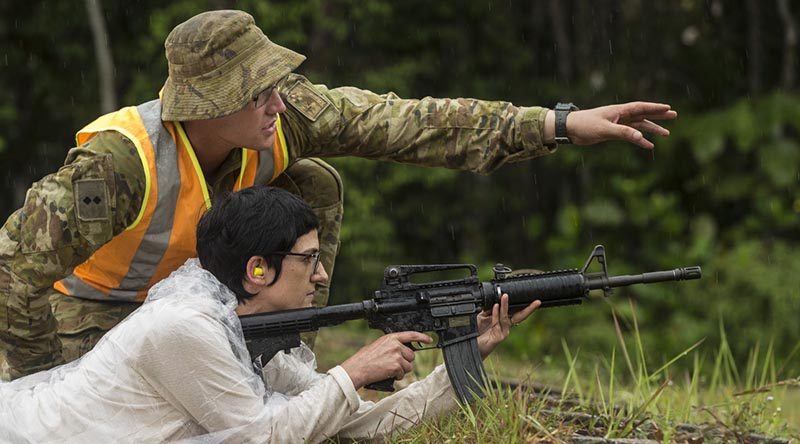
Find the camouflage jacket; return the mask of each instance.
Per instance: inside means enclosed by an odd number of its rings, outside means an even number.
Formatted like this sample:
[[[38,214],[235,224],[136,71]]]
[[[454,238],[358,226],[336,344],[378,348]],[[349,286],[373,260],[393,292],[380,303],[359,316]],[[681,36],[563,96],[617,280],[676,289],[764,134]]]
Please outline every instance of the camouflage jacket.
[[[63,277],[100,247],[131,224],[138,214],[144,190],[144,171],[133,144],[118,132],[106,132],[69,151],[63,167],[34,184],[28,192],[23,207],[11,215],[0,232],[0,343],[7,355],[13,377],[15,367],[48,368],[60,359],[60,344],[55,332],[56,326],[47,297],[53,283]],[[392,93],[381,95],[351,87],[333,88],[312,84],[302,76],[291,74],[283,88],[283,97],[287,105],[283,127],[291,160],[313,157],[353,156],[421,165],[454,168],[486,174],[506,163],[528,159],[549,153],[555,147],[542,145],[542,137],[546,108],[518,107],[506,102],[493,102],[470,99],[438,99],[404,100]],[[77,180],[102,178],[108,190],[108,220],[89,225],[76,219],[73,185]],[[214,195],[231,187],[238,173],[240,151],[235,149],[210,182],[209,191]]]

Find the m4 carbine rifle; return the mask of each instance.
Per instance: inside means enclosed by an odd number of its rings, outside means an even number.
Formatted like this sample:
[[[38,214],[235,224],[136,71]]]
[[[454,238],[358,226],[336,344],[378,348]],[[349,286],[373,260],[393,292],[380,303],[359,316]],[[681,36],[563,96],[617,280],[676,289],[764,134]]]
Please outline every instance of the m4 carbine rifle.
[[[395,265],[385,268],[383,281],[374,298],[360,302],[316,308],[305,308],[241,316],[242,329],[251,357],[265,363],[281,350],[287,350],[300,345],[300,334],[356,319],[366,319],[369,326],[387,333],[406,331],[435,332],[438,338],[436,347],[442,348],[446,367],[452,385],[460,401],[465,403],[482,396],[487,379],[477,344],[478,331],[477,316],[482,310],[491,310],[505,292],[509,297],[509,313],[520,311],[537,299],[541,301],[541,308],[577,304],[588,298],[589,290],[600,289],[608,297],[612,288],[644,283],[698,279],[702,276],[700,266],[694,266],[634,275],[608,276],[604,246],[597,245],[581,270],[573,269],[553,271],[536,274],[513,274],[511,269],[500,264],[494,266],[494,279],[488,282],[479,282],[475,265],[465,264],[416,265]],[[416,274],[459,269],[468,270],[470,275],[465,278],[421,283],[412,282],[410,278]],[[365,386],[374,390],[394,391],[392,378]],[[600,264],[602,271],[593,273],[586,272],[594,259]],[[405,344],[416,350],[422,349],[410,344]]]

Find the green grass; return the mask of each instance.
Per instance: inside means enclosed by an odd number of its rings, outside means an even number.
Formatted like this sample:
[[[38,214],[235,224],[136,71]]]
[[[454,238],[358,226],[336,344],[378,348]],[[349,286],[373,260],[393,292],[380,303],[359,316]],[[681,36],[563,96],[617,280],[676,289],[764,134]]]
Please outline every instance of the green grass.
[[[618,345],[597,358],[583,353],[563,342],[563,363],[555,359],[547,364],[522,362],[509,356],[494,355],[486,361],[487,370],[500,381],[515,380],[518,386],[514,389],[505,387],[491,391],[485,398],[456,412],[422,424],[391,439],[398,443],[457,442],[569,442],[575,434],[610,438],[648,438],[663,442],[682,442],[702,439],[706,442],[751,442],[754,435],[800,440],[800,377],[785,374],[785,368],[777,367],[772,343],[755,346],[743,367],[735,363],[723,325],[720,321],[721,342],[712,347],[701,339],[662,364],[648,362],[634,313],[627,337],[614,315]],[[378,336],[377,332],[364,333],[364,325],[352,324],[320,332],[317,350],[321,371],[339,363],[367,341]],[[441,362],[441,353],[435,351],[417,352],[414,375],[408,377],[406,382],[423,377]],[[799,345],[781,362],[790,363],[797,359]],[[373,399],[381,395],[362,390],[362,397]],[[541,387],[552,387],[549,393]]]

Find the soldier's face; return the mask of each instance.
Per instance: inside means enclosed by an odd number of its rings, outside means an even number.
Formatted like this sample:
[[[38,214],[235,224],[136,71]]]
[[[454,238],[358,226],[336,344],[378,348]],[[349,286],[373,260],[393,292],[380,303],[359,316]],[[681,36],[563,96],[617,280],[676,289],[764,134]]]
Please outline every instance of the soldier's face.
[[[270,89],[267,99],[262,93],[254,100],[249,101],[242,110],[227,116],[213,120],[217,136],[227,142],[230,147],[244,147],[259,150],[271,150],[273,146],[277,132],[276,124],[278,115],[287,109],[276,89]]]

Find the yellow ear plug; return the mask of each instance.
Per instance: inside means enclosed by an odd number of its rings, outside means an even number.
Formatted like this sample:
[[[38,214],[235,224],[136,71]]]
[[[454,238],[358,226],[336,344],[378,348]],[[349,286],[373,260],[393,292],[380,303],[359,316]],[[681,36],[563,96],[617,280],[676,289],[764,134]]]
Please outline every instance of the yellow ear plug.
[[[254,267],[253,271],[253,275],[256,276],[263,276],[264,272],[262,268],[257,266],[258,267]]]

